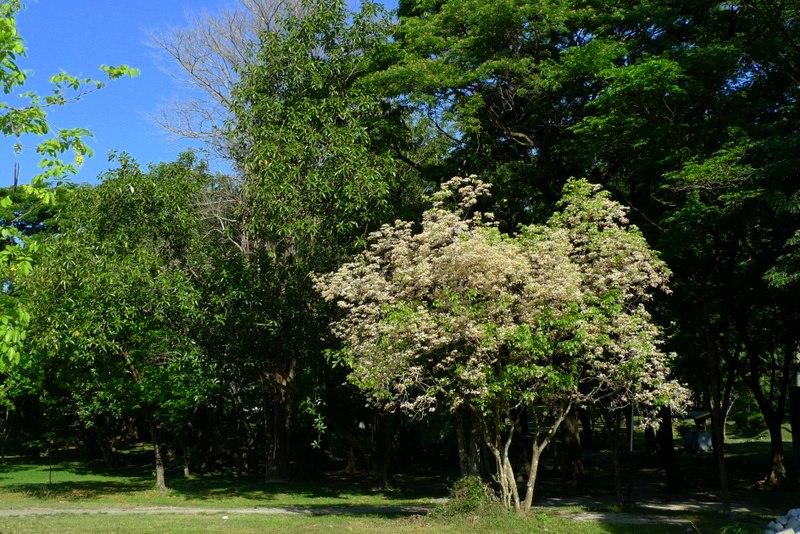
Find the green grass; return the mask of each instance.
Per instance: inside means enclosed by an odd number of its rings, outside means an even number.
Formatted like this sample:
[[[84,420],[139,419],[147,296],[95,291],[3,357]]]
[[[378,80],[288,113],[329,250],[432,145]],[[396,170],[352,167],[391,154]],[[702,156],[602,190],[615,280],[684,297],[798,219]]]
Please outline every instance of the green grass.
[[[0,533],[56,532],[60,534],[83,532],[121,533],[145,532],[326,532],[330,531],[392,533],[439,532],[534,532],[595,533],[722,532],[725,527],[729,533],[760,531],[767,522],[761,517],[744,518],[741,530],[733,529],[731,521],[712,513],[703,514],[665,513],[656,515],[689,518],[693,524],[680,526],[623,524],[618,510],[611,507],[594,511],[608,512],[597,520],[577,521],[572,518],[585,507],[538,509],[525,517],[494,510],[451,517],[440,514],[422,517],[397,509],[363,508],[431,505],[434,499],[447,494],[443,478],[400,478],[400,490],[384,491],[375,488],[369,480],[326,476],[314,481],[266,482],[259,478],[214,474],[185,479],[177,471],[168,471],[169,492],[153,491],[153,474],[145,463],[128,462],[131,467],[123,470],[107,470],[90,464],[74,461],[55,462],[51,469],[46,459],[35,460],[15,458],[0,466],[0,511],[42,509],[82,511],[87,513],[58,513],[54,515],[21,517],[0,517]],[[106,508],[133,509],[158,506],[200,508],[209,511],[193,515],[157,513],[153,515],[88,513],[91,509]],[[227,512],[228,520],[214,509],[285,507],[309,509],[325,515],[249,515]],[[763,453],[764,442],[733,445],[742,449],[734,453],[744,458]]]
[[[307,507],[322,506],[326,507],[422,505],[431,504],[432,498],[445,495],[444,489],[423,478],[415,479],[401,491],[387,491],[374,488],[369,481],[336,479],[331,477],[316,481],[298,482],[267,482],[255,477],[241,477],[229,475],[200,475],[187,480],[177,473],[168,473],[169,492],[162,492],[153,490],[153,474],[146,469],[137,468],[120,471],[111,471],[78,462],[61,462],[54,465],[52,471],[47,463],[16,460],[0,466],[0,508],[33,507],[60,508],[111,506],[142,506],[241,507]]]
[[[229,515],[225,521],[220,514],[187,516],[182,515],[124,516],[94,515],[73,516],[63,514],[55,516],[0,520],[0,534],[18,534],[56,532],[63,534],[91,532],[102,533],[196,533],[317,532],[389,533],[393,534],[429,532],[461,534],[465,533],[556,532],[568,534],[620,534],[673,533],[686,532],[686,526],[633,525],[576,521],[566,518],[539,514],[522,517],[507,512],[454,518],[430,518],[426,517],[388,518],[372,516],[329,515],[323,516],[277,516]]]

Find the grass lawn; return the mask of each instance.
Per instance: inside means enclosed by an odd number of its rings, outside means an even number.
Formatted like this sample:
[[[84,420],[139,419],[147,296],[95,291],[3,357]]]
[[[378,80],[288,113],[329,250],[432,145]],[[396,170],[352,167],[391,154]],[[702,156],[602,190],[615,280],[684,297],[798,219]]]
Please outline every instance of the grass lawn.
[[[72,457],[66,450],[55,454],[52,468],[47,458],[8,458],[0,467],[0,534],[54,532],[61,534],[92,532],[104,533],[287,532],[350,532],[383,533],[449,532],[458,533],[507,532],[612,533],[680,533],[692,532],[737,534],[762,531],[770,517],[755,514],[729,519],[714,513],[632,511],[622,514],[613,506],[540,508],[523,517],[497,510],[451,517],[440,514],[422,516],[396,507],[435,507],[436,500],[447,495],[448,482],[443,475],[400,476],[397,490],[386,491],[374,487],[370,479],[329,475],[306,481],[265,481],[259,477],[224,474],[202,474],[186,480],[178,470],[167,471],[168,493],[154,491],[149,451],[132,452],[123,459],[128,468],[111,470]],[[769,443],[761,436],[739,437],[735,431],[729,433],[726,450],[735,503],[774,504],[778,514],[787,509],[783,499],[795,500],[784,492],[757,491],[752,488],[768,459]],[[715,487],[715,466],[711,452],[680,456],[689,497],[702,494]],[[308,512],[301,515],[241,514],[237,508],[297,508]],[[194,513],[165,513],[161,509],[142,514],[144,507],[198,508]],[[3,516],[2,512],[55,510],[47,515]],[[658,524],[658,517],[679,517],[688,521],[681,525]],[[610,480],[605,476],[595,481],[594,491],[610,490]],[[632,517],[645,517],[657,522],[649,524],[631,524],[624,522]],[[557,477],[550,480],[548,490],[565,491]],[[541,495],[548,495],[546,474],[542,474]],[[646,489],[645,478],[639,480],[637,488]],[[643,438],[637,434],[637,450]],[[639,470],[641,476],[653,468]],[[101,508],[114,510],[98,514]],[[575,519],[583,513],[585,521]],[[115,513],[120,509],[131,513]]]
[[[226,520],[221,514],[180,515],[69,515],[63,514],[45,517],[15,518],[0,519],[0,534],[16,534],[56,532],[62,534],[93,532],[100,533],[198,533],[313,532],[402,533],[436,532],[460,534],[469,533],[555,532],[569,534],[598,534],[602,533],[623,534],[706,532],[719,532],[724,524],[717,522],[697,523],[696,527],[668,525],[633,525],[620,523],[579,521],[540,513],[522,517],[509,513],[495,513],[486,514],[452,518],[420,517],[389,518],[377,516],[350,515],[300,516],[277,515],[265,516],[230,514]],[[728,532],[752,532],[752,524],[743,530],[728,530]]]
[[[47,461],[13,458],[0,465],[0,534],[54,532],[61,534],[92,532],[104,533],[287,532],[363,532],[367,533],[466,532],[499,532],[619,533],[721,532],[724,527],[728,533],[757,531],[765,523],[762,518],[750,518],[737,528],[728,520],[714,514],[670,514],[691,520],[691,525],[624,524],[625,517],[615,513],[601,514],[580,522],[574,518],[586,508],[538,509],[524,517],[495,510],[452,517],[436,514],[426,516],[412,515],[402,510],[363,509],[369,507],[427,506],[447,493],[442,478],[419,477],[402,481],[402,490],[380,491],[364,480],[330,477],[310,482],[266,482],[257,478],[222,475],[204,475],[186,480],[176,472],[169,472],[170,492],[163,493],[152,490],[153,476],[147,467],[135,467],[120,471],[112,471],[75,461],[56,462],[51,469]],[[290,507],[326,513],[298,515],[251,515],[235,512],[236,508],[264,508]],[[162,506],[207,509],[193,514],[142,513],[142,508]],[[37,510],[61,510],[74,512],[20,517],[2,517],[2,511]],[[136,513],[97,513],[101,508],[130,509]]]
[[[24,507],[31,508],[117,507],[136,506],[182,506],[215,508],[284,507],[418,506],[431,504],[433,498],[445,496],[446,490],[442,485],[423,478],[414,479],[412,483],[403,485],[404,490],[387,491],[374,488],[369,481],[329,477],[309,482],[265,482],[262,478],[215,474],[199,475],[187,480],[178,473],[168,472],[168,492],[153,491],[154,475],[145,467],[122,470],[110,470],[75,461],[54,463],[52,470],[46,461],[34,461],[11,458],[0,466],[0,509]]]
[[[765,523],[758,518],[741,519],[736,523],[716,515],[696,515],[689,517],[692,522],[679,525],[653,523],[645,524],[630,524],[611,513],[607,518],[589,521],[573,519],[578,512],[563,511],[535,511],[525,517],[501,511],[492,511],[453,517],[421,516],[389,517],[371,514],[294,515],[250,515],[211,513],[188,515],[159,514],[145,515],[120,515],[104,514],[82,515],[63,514],[18,518],[0,518],[0,534],[52,533],[65,534],[92,532],[97,533],[174,533],[327,532],[382,533],[393,534],[435,532],[460,534],[469,533],[506,533],[529,532],[534,533],[555,532],[567,534],[643,534],[700,532],[709,533],[742,534],[761,531]]]

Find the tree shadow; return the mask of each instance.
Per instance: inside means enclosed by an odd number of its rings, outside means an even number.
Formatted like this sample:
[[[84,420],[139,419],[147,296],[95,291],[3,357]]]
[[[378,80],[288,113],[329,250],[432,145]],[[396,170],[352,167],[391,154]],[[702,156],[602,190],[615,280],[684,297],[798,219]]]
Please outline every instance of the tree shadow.
[[[345,508],[356,508],[363,504],[365,498],[379,498],[385,501],[408,501],[424,498],[441,497],[447,495],[447,485],[445,481],[434,477],[408,476],[399,477],[394,488],[388,489],[376,487],[373,480],[367,477],[345,476],[330,474],[310,479],[292,480],[266,480],[262,477],[252,476],[239,476],[228,474],[201,474],[188,479],[178,475],[167,482],[174,495],[183,497],[187,500],[209,501],[234,497],[262,502],[267,505],[280,497],[283,500],[300,500],[321,499],[337,501],[334,505],[328,503],[318,505],[323,508],[334,506]]]
[[[140,480],[133,480],[129,482],[111,481],[85,481],[44,483],[14,484],[6,485],[5,488],[8,492],[15,493],[31,498],[38,499],[76,501],[114,494],[127,494],[139,492],[148,489],[152,485],[144,483]]]

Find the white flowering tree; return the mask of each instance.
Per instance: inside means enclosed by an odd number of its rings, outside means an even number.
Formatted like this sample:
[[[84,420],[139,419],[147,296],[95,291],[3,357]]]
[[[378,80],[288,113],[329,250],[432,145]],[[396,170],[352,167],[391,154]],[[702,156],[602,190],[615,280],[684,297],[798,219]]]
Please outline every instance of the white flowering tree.
[[[539,458],[571,407],[600,404],[614,410],[635,403],[648,407],[680,403],[685,391],[668,377],[668,356],[659,347],[659,330],[644,307],[654,290],[666,290],[668,271],[647,244],[641,233],[627,222],[624,208],[583,179],[568,182],[558,212],[545,224],[526,227],[514,236],[501,233],[490,214],[476,211],[479,197],[489,195],[489,186],[473,177],[451,179],[435,194],[433,207],[425,213],[420,227],[400,220],[370,235],[370,247],[354,261],[317,280],[317,288],[326,300],[336,302],[344,313],[332,327],[343,343],[343,357],[352,370],[349,379],[386,410],[401,410],[418,417],[440,408],[470,414],[495,460],[497,481],[505,505],[523,511],[531,506]],[[521,432],[533,436],[524,495],[519,492],[509,454],[513,438]]]

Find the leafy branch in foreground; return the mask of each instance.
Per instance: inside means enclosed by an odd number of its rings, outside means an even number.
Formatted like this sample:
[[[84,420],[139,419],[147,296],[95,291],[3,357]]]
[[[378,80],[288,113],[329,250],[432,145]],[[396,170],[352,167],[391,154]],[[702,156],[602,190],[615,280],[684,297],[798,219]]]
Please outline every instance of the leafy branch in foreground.
[[[20,357],[20,344],[25,338],[30,315],[24,304],[14,296],[18,278],[30,274],[39,245],[33,236],[26,234],[11,224],[2,228],[0,252],[0,330],[0,371],[17,364]],[[76,77],[63,72],[51,77],[52,92],[44,97],[30,90],[19,97],[25,103],[18,105],[0,101],[0,134],[17,138],[13,148],[15,153],[22,152],[21,136],[30,135],[40,137],[50,135],[50,126],[47,120],[47,109],[72,103],[105,86],[103,81]],[[40,156],[40,172],[31,178],[30,183],[20,186],[26,197],[40,204],[53,205],[62,197],[68,177],[77,173],[85,157],[93,154],[84,139],[92,134],[83,128],[59,129],[52,138],[41,140],[35,150]],[[19,65],[18,60],[25,55],[24,41],[17,31],[16,17],[22,6],[18,0],[5,0],[0,5],[0,87],[5,95],[24,86],[28,75]],[[99,67],[110,80],[128,76],[137,76],[139,71],[126,65],[116,66],[104,66]],[[27,210],[24,206],[15,207],[11,194],[0,197],[0,210],[15,212],[15,219],[23,218]],[[74,154],[74,162],[64,162],[63,155],[70,152]],[[15,170],[14,185],[16,190],[18,178]]]

